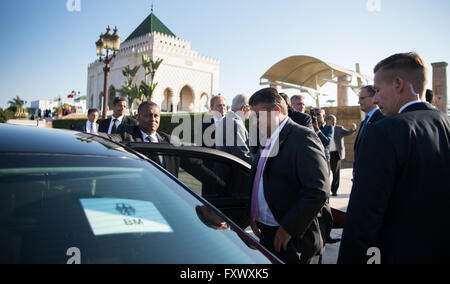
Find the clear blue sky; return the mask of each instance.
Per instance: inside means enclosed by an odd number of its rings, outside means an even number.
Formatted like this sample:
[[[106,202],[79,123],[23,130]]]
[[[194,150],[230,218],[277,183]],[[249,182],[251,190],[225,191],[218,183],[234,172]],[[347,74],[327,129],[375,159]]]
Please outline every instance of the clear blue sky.
[[[191,41],[193,49],[203,55],[221,59],[220,80],[220,92],[230,100],[235,94],[242,93],[252,94],[260,88],[259,79],[265,71],[280,60],[293,55],[309,55],[352,70],[358,61],[364,74],[372,75],[372,68],[377,62],[394,53],[409,51],[417,51],[427,63],[445,61],[450,63],[450,16],[450,0],[380,0],[381,12],[372,12],[367,9],[367,0],[214,0],[154,0],[155,14],[179,37]],[[83,96],[86,92],[87,65],[96,59],[95,42],[108,25],[117,26],[123,40],[150,14],[151,0],[81,0],[81,12],[69,12],[66,7],[67,0],[0,0],[0,107],[7,107],[7,101],[18,95],[29,102],[40,99],[53,99],[60,95],[64,98],[73,90],[80,91]]]

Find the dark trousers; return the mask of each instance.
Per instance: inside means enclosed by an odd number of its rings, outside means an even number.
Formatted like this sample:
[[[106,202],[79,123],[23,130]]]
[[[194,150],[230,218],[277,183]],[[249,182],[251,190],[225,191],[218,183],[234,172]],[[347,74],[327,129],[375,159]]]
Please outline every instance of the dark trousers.
[[[334,151],[330,153],[331,158],[330,161],[331,170],[333,175],[333,178],[331,186],[331,193],[336,194],[338,190],[340,182],[340,181],[341,159],[337,151]]]
[[[261,232],[261,236],[260,243],[262,245],[280,259],[287,264],[318,264],[321,256],[312,256],[314,257],[303,255],[299,255],[292,239],[289,242],[287,246],[287,250],[283,250],[282,247],[280,252],[276,252],[274,246],[274,241],[276,233],[279,227],[273,227],[267,226],[258,222],[257,225]]]

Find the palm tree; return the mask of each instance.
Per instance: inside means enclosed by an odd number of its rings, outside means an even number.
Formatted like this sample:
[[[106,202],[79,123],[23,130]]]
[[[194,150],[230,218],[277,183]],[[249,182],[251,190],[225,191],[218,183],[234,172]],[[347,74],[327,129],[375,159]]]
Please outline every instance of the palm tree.
[[[23,107],[25,103],[25,101],[21,100],[19,96],[15,96],[17,97],[7,102],[10,105],[10,109],[17,114],[22,114],[23,112]]]
[[[139,89],[135,83],[133,86],[133,82],[135,77],[137,73],[140,68],[140,66],[135,66],[137,67],[131,68],[128,64],[122,71],[123,76],[126,77],[127,81],[126,81],[124,86],[119,90],[118,91],[122,96],[126,96],[127,98],[128,104],[130,108],[130,113],[133,114],[133,104],[136,100],[140,99]]]
[[[145,100],[144,99],[148,100],[152,100],[152,96],[155,89],[158,84],[159,83],[149,84],[145,83],[147,82],[142,81],[140,86],[139,88],[141,100]]]
[[[137,66],[132,69],[131,69],[130,65],[127,65],[122,71],[123,76],[126,77],[127,81],[126,82],[126,86],[131,86],[133,82],[134,78],[135,77],[137,73],[140,68],[140,66]]]
[[[143,80],[141,83],[140,89],[143,97],[147,98],[147,99],[151,100],[154,91],[158,83],[154,83],[154,78],[158,69],[162,63],[164,59],[159,58],[155,61],[154,62],[153,58],[149,58],[145,53],[142,57],[142,65],[145,71],[145,83]],[[148,77],[150,74],[150,86],[148,83]]]

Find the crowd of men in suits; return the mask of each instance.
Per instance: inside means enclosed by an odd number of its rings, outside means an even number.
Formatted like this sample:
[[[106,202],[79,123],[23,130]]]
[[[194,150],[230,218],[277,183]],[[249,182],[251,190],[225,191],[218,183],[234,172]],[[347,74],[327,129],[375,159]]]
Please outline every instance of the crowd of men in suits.
[[[425,89],[428,79],[427,67],[416,53],[402,53],[386,58],[375,67],[374,85],[362,87],[359,94],[359,105],[366,116],[358,131],[354,147],[355,157],[353,173],[354,178],[339,255],[338,263],[367,263],[373,248],[379,251],[381,263],[404,263],[417,262],[426,263],[447,262],[450,249],[447,239],[450,222],[446,215],[450,202],[450,126],[448,118],[425,100]],[[286,263],[319,263],[332,227],[332,220],[328,202],[330,194],[337,195],[339,184],[340,161],[346,158],[343,137],[357,132],[355,123],[349,130],[337,125],[337,118],[319,109],[311,115],[305,114],[305,97],[295,96],[290,99],[273,88],[264,88],[251,96],[239,95],[232,100],[231,110],[227,114],[225,97],[214,96],[210,102],[211,114],[202,125],[204,140],[202,146],[216,148],[236,156],[252,165],[249,186],[251,194],[249,212],[251,228],[262,244]],[[144,102],[139,106],[137,121],[125,117],[126,99],[116,98],[113,104],[113,116],[97,125],[98,110],[90,110],[87,122],[78,126],[77,130],[94,133],[118,134],[124,141],[158,143],[171,143],[171,137],[159,131],[160,107],[152,102]],[[253,115],[250,126],[256,132],[247,131],[246,122]],[[156,157],[155,161],[164,166],[168,162]],[[330,182],[330,169],[334,179]]]

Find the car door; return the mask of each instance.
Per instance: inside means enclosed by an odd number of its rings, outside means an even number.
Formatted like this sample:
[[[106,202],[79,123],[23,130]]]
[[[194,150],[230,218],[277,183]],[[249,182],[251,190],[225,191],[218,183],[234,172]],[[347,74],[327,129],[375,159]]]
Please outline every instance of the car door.
[[[135,143],[130,143],[126,145],[151,159],[164,168],[178,179],[221,211],[243,229],[249,226],[249,219],[247,214],[250,194],[248,184],[250,169],[250,165],[239,159],[226,153],[213,149],[198,147],[177,147],[167,144]]]
[[[227,153],[213,149],[201,147],[177,147],[167,144],[133,143],[129,143],[128,146],[134,150],[150,158],[159,164],[193,190],[212,204],[243,229],[249,227],[248,208],[250,196],[249,181],[250,170],[251,168],[249,164]],[[331,207],[331,212],[334,220],[333,227],[335,229],[343,228],[346,213]]]

